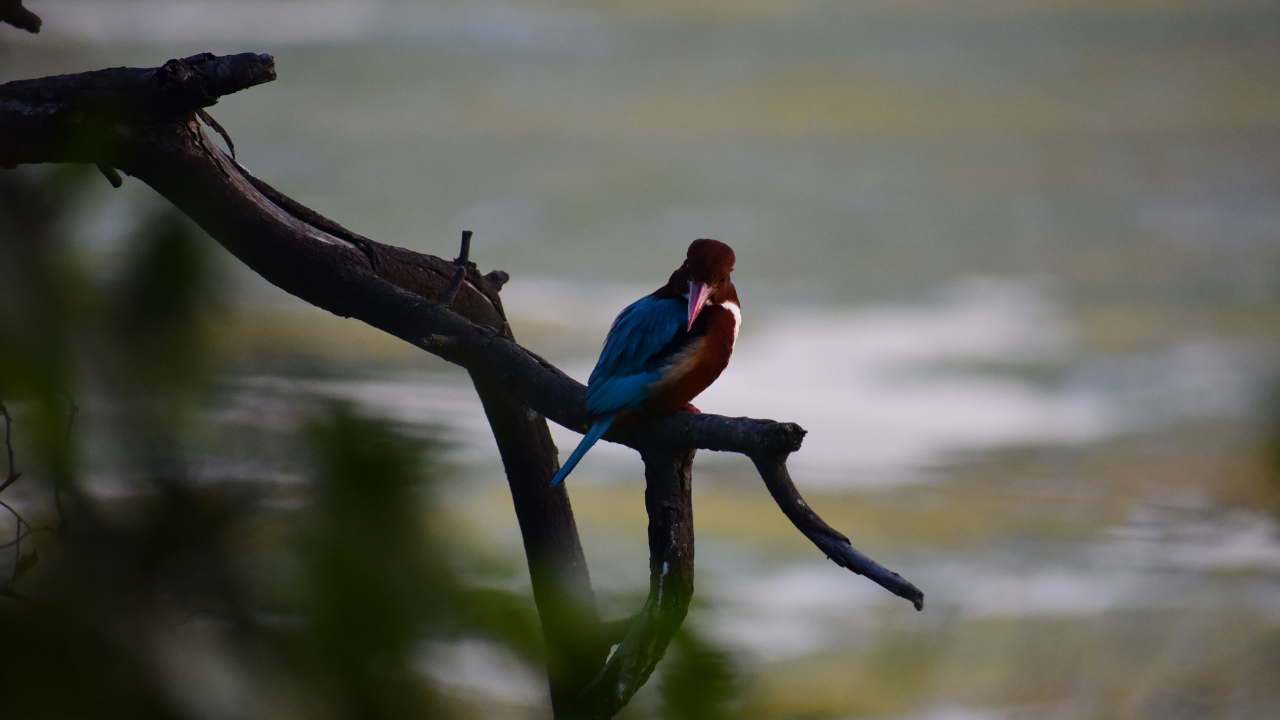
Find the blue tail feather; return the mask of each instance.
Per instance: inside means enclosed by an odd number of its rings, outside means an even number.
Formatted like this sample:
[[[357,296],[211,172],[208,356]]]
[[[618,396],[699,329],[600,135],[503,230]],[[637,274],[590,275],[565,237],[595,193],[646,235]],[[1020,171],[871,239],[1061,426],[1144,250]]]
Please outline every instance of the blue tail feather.
[[[592,426],[552,480],[551,485],[555,486],[564,480],[587,452],[600,438],[608,429],[619,414],[615,412],[598,419]]]

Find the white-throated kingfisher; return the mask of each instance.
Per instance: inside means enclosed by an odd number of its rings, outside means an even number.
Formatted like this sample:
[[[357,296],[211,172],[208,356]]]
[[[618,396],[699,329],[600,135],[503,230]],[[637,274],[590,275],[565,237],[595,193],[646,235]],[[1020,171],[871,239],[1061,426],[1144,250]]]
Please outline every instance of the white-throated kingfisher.
[[[562,481],[615,421],[628,415],[651,415],[687,410],[698,411],[689,402],[716,380],[727,365],[736,341],[741,320],[740,304],[730,276],[735,264],[735,254],[728,245],[712,239],[697,239],[689,246],[685,262],[673,273],[665,286],[626,307],[613,321],[600,356],[588,382],[585,406],[594,423],[553,479],[552,486]]]

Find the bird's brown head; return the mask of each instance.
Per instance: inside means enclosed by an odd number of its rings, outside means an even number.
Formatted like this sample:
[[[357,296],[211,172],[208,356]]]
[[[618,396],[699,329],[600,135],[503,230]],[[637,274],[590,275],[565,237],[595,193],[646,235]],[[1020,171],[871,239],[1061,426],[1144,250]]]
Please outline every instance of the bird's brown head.
[[[733,270],[736,260],[734,251],[726,244],[713,239],[704,238],[693,241],[688,249],[684,267],[688,270],[690,279],[714,287],[725,281]]]
[[[687,329],[691,329],[694,322],[715,292],[723,286],[730,285],[729,277],[733,270],[736,260],[734,252],[729,246],[716,240],[704,238],[696,240],[689,246],[684,264],[673,275],[670,283],[674,286],[687,286],[688,298],[688,310]],[[684,287],[674,287],[674,289],[683,293]]]

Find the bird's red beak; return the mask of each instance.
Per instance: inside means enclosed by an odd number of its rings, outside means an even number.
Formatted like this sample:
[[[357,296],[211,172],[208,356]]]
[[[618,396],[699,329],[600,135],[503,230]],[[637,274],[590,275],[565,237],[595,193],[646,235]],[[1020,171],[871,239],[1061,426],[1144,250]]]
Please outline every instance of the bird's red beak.
[[[712,288],[703,283],[690,280],[689,284],[688,311],[688,318],[687,331],[691,329],[696,319],[706,304],[707,300],[713,291]]]

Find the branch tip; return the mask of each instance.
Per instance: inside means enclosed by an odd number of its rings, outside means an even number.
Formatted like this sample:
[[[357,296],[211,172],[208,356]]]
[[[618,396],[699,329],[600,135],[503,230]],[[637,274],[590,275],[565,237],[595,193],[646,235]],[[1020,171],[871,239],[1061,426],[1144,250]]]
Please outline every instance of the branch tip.
[[[911,602],[917,611],[923,610],[924,593],[905,579],[854,548],[848,538],[824,522],[802,498],[789,475],[785,455],[775,456],[750,456],[776,503],[791,522],[799,530],[833,562],[855,573],[866,577],[892,593]],[[788,424],[802,433],[798,425]]]
[[[0,0],[0,22],[6,23],[33,34],[39,33],[42,26],[42,21],[40,17],[23,7],[22,0]]]
[[[220,56],[207,52],[183,58],[170,60],[154,71],[154,83],[163,95],[168,96],[177,109],[195,110],[215,104],[220,97],[277,79],[273,57],[268,54],[244,53]]]
[[[473,232],[469,230],[462,230],[460,253],[458,257],[455,261],[457,264],[464,265],[470,263],[469,256]]]
[[[100,172],[114,188],[119,189],[123,184],[123,178],[116,169],[104,164],[96,164],[97,168]]]
[[[510,278],[509,274],[504,271],[498,270],[493,270],[484,276],[494,290],[499,291],[508,282]]]

